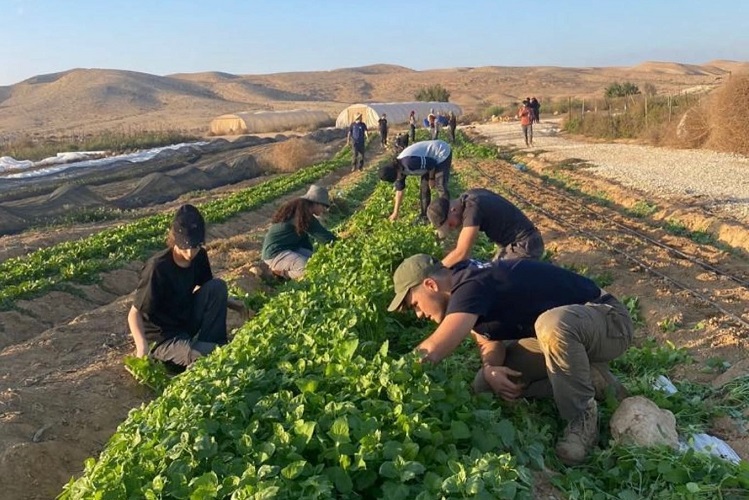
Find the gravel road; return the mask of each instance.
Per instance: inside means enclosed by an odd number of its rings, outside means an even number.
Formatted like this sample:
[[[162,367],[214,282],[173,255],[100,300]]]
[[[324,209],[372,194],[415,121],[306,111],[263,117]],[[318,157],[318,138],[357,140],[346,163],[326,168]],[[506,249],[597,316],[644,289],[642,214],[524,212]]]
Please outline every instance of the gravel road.
[[[710,209],[744,222],[749,222],[749,158],[744,156],[701,150],[683,150],[641,145],[579,142],[559,136],[559,120],[542,121],[534,127],[534,148],[546,151],[539,156],[550,161],[559,161],[572,158],[583,160],[593,165],[590,170],[601,176],[616,180],[622,184],[661,196],[689,197],[701,202]],[[501,146],[521,146],[522,140],[520,126],[517,122],[477,125],[475,130]]]

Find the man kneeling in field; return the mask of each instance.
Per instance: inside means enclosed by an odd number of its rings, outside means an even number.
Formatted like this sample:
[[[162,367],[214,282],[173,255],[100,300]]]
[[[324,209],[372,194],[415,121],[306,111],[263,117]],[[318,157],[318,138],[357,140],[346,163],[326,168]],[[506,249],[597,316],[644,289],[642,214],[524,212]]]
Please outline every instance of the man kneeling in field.
[[[601,399],[609,388],[623,397],[623,388],[608,370],[607,363],[624,353],[632,342],[633,326],[626,307],[587,278],[551,264],[530,260],[500,261],[487,266],[459,265],[450,270],[429,255],[418,254],[404,260],[396,270],[393,277],[396,296],[387,310],[394,311],[402,307],[414,309],[418,317],[427,317],[440,326],[416,348],[425,361],[437,363],[451,354],[468,335],[472,335],[479,347],[482,365],[473,386],[477,390],[490,389],[508,401],[522,397],[553,396],[560,414],[568,424],[556,447],[556,453],[563,462],[570,465],[581,463],[595,446],[599,436],[597,398]]]
[[[148,260],[142,269],[134,300],[128,315],[128,324],[136,346],[136,355],[140,357],[148,355],[149,351],[146,334],[158,335],[158,341],[149,354],[155,358],[182,368],[187,367],[200,357],[213,351],[216,347],[227,343],[227,331],[226,326],[227,306],[244,314],[245,308],[241,302],[229,299],[225,282],[213,277],[207,253],[203,246],[205,241],[205,222],[198,209],[187,203],[178,209],[167,237],[168,248],[156,254]]]

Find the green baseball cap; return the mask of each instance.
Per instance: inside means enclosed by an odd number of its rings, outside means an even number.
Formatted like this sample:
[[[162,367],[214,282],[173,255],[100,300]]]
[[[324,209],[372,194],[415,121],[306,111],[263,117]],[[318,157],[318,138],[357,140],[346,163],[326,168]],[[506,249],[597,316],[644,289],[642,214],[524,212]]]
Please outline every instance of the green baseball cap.
[[[428,277],[435,271],[444,268],[441,262],[426,254],[416,254],[406,259],[398,266],[393,275],[394,288],[396,295],[388,307],[388,311],[392,312],[399,309],[410,289],[421,283],[424,279]]]

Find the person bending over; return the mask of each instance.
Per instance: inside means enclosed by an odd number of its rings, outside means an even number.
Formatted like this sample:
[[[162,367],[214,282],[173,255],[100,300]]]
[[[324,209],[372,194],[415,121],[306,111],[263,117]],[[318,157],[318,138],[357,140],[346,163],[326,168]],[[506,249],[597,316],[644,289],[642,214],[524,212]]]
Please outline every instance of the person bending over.
[[[419,141],[409,146],[399,153],[392,163],[383,165],[380,169],[379,174],[381,180],[394,183],[396,192],[393,211],[389,217],[392,222],[398,218],[402,202],[406,176],[420,176],[421,220],[426,220],[427,209],[431,201],[431,188],[435,186],[440,196],[449,198],[448,184],[452,158],[452,148],[447,142],[440,140]]]
[[[442,239],[453,230],[460,229],[456,247],[442,259],[443,265],[449,268],[462,261],[471,257],[473,247],[480,232],[484,232],[497,247],[493,260],[525,258],[540,260],[544,250],[544,244],[541,234],[520,209],[503,197],[487,189],[476,188],[468,190],[452,201],[442,198],[435,199],[429,206],[427,213],[429,220],[437,229],[439,235]]]
[[[262,250],[262,258],[274,274],[296,280],[303,277],[306,265],[313,252],[310,236],[323,243],[334,241],[336,237],[320,223],[317,217],[323,214],[330,205],[328,191],[324,188],[313,184],[304,196],[290,201],[281,206],[272,217],[272,223],[264,240]]]
[[[488,387],[504,399],[511,400],[525,396],[524,391],[539,382],[538,368],[543,362],[559,414],[566,423],[564,434],[557,444],[555,453],[568,465],[582,463],[599,439],[597,400],[611,389],[621,398],[624,391],[608,369],[607,363],[623,354],[632,342],[634,328],[626,307],[612,295],[600,289],[593,281],[557,266],[532,260],[499,261],[488,266],[458,266],[452,270],[446,268],[437,260],[426,254],[418,254],[403,260],[393,275],[395,296],[387,310],[412,308],[420,318],[425,317],[438,324],[437,329],[417,346],[424,362],[438,363],[452,354],[466,337],[472,336],[478,345],[482,364],[474,385]],[[508,341],[535,341],[539,356],[527,351],[525,364],[508,365]]]

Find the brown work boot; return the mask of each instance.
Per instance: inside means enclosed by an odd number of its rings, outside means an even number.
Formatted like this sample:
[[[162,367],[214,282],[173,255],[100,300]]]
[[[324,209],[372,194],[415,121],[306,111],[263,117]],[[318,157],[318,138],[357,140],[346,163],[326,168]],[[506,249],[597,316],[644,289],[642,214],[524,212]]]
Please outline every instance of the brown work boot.
[[[597,442],[599,434],[598,417],[598,408],[595,400],[591,398],[584,412],[577,416],[574,420],[570,421],[565,429],[563,437],[559,440],[556,446],[556,454],[563,463],[568,466],[577,465],[584,461]]]
[[[613,395],[619,403],[628,396],[628,392],[621,382],[613,375],[605,363],[590,364],[591,380],[595,390],[595,399],[598,401],[605,401],[608,394]]]

